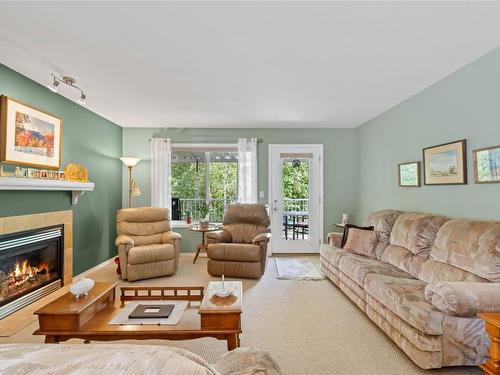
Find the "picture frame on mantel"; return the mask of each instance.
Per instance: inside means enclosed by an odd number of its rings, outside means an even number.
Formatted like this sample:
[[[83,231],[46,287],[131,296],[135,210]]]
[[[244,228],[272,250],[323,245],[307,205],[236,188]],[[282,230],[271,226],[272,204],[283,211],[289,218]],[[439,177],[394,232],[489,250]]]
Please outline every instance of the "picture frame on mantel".
[[[62,136],[62,119],[58,117],[3,95],[0,98],[0,162],[26,166],[39,167],[47,169],[59,169],[61,162]]]
[[[424,180],[424,185],[462,185],[467,184],[467,168],[466,145],[466,139],[460,140],[439,145],[425,148],[423,150]]]
[[[500,183],[500,145],[489,147],[473,150],[473,155],[474,173],[475,183],[479,184],[490,183]]]
[[[421,187],[421,182],[420,161],[414,161],[412,162],[406,162],[398,164],[398,169],[399,187]]]

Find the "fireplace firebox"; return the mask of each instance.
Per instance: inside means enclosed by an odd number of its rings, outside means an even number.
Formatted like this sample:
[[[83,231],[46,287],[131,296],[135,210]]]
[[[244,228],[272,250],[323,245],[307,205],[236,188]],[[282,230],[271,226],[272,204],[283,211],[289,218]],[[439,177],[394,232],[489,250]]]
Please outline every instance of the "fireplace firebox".
[[[63,244],[64,226],[55,226],[0,236],[0,319],[46,295],[60,288],[62,284],[63,270]]]

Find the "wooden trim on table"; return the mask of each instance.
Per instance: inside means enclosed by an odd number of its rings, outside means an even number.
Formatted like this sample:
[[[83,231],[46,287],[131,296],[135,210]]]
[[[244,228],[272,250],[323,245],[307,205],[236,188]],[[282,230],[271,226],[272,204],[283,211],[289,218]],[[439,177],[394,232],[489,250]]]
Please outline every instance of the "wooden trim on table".
[[[479,366],[483,372],[484,375],[500,375],[500,313],[479,313],[477,316],[485,321],[485,327],[487,332],[490,337],[490,347],[488,360],[484,363]]]

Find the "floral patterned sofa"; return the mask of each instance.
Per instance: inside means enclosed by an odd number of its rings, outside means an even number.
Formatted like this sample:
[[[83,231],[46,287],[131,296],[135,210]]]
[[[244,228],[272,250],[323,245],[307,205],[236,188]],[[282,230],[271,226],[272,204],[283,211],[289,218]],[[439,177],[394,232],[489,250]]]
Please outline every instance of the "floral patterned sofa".
[[[372,257],[362,256],[340,248],[341,234],[333,233],[329,235],[329,244],[323,244],[320,251],[321,271],[334,283],[420,367],[426,369],[448,366],[477,365],[486,360],[489,347],[489,339],[482,320],[475,317],[478,312],[500,311],[500,222],[452,219],[439,215],[391,210],[373,212],[365,221],[365,225],[374,227],[377,234],[377,240]]]

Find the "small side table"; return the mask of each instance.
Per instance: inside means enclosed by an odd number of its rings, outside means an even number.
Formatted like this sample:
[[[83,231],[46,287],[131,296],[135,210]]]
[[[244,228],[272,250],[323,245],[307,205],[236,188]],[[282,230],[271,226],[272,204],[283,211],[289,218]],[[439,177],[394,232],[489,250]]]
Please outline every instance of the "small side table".
[[[217,225],[212,224],[208,224],[210,225],[206,227],[202,227],[198,225],[192,225],[189,229],[192,231],[196,232],[200,232],[202,236],[202,241],[200,245],[198,245],[196,254],[193,261],[193,265],[195,263],[201,251],[202,251],[206,252],[208,245],[207,237],[207,233],[210,232],[215,231],[219,229]]]
[[[491,343],[490,346],[489,356],[488,360],[484,363],[480,365],[480,367],[485,375],[500,375],[500,313],[479,313],[478,317],[486,321],[486,330],[489,334]]]

